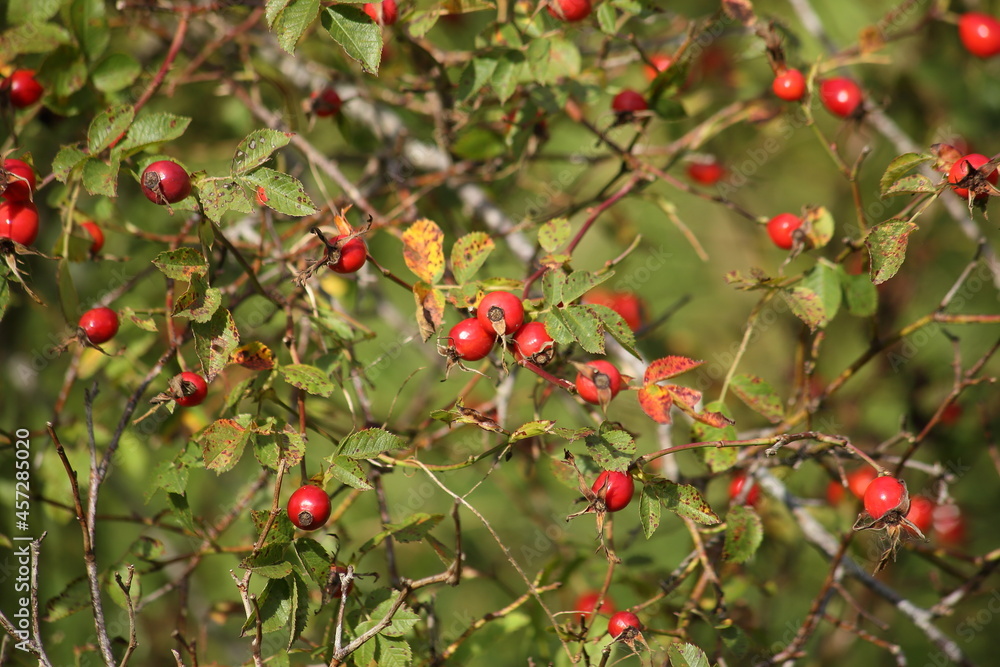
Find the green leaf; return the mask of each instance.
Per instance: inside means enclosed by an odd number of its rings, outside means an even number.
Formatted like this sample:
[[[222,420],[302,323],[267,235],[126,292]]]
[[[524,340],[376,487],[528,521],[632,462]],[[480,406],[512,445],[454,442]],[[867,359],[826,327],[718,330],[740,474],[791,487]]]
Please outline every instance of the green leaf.
[[[68,45],[57,48],[47,56],[39,72],[39,78],[51,82],[51,90],[47,90],[46,100],[51,100],[53,96],[58,99],[68,98],[86,85],[88,74],[87,64],[81,53],[74,47]]]
[[[922,174],[914,174],[903,177],[882,191],[882,197],[901,195],[907,195],[936,192],[937,188],[931,180]]]
[[[626,321],[619,313],[607,306],[598,304],[587,304],[586,308],[598,317],[603,330],[614,338],[624,349],[637,358],[641,358],[635,347],[635,335]]]
[[[392,537],[397,541],[406,543],[422,541],[440,522],[445,516],[438,514],[431,515],[424,513],[416,513],[397,523],[387,525],[382,531],[368,540],[361,548],[359,554],[364,554],[379,546],[385,539]]]
[[[291,618],[293,607],[293,590],[288,577],[280,579],[269,579],[262,593],[258,599],[259,616],[261,620],[261,628],[263,633],[269,633],[277,631],[287,626]],[[253,634],[257,624],[258,611],[254,610],[249,616],[242,629],[243,634],[249,633]]]
[[[260,167],[270,159],[274,151],[285,146],[289,143],[292,133],[288,133],[270,129],[260,129],[252,132],[240,142],[234,154],[231,167],[231,172],[234,177],[246,174]]]
[[[496,55],[488,52],[482,55],[473,57],[461,74],[456,92],[457,98],[461,101],[465,101],[480,91],[493,75],[498,63]]]
[[[617,24],[617,13],[611,3],[605,2],[599,6],[596,13],[599,27],[601,31],[608,35],[617,35],[618,31]]]
[[[738,448],[724,448],[711,447],[695,449],[696,456],[702,460],[713,473],[718,473],[729,469],[738,461]],[[692,426],[692,442],[709,442],[733,440],[738,438],[735,426],[730,425],[720,428],[696,422]],[[716,411],[731,417],[730,412],[724,404],[718,401],[714,401],[704,406],[706,411]]]
[[[503,138],[494,131],[486,127],[475,125],[471,125],[460,131],[452,147],[453,152],[461,158],[471,160],[484,160],[497,158],[505,154],[506,150]]]
[[[72,322],[76,321],[80,313],[79,306],[79,299],[67,259],[62,259],[58,262],[57,271],[57,277],[59,292],[60,305],[64,316],[68,322]],[[6,279],[2,282],[6,286]]]
[[[167,497],[167,502],[173,515],[181,526],[189,531],[196,534],[200,532],[200,528],[197,524],[190,509],[188,501],[185,494],[168,492]]]
[[[542,38],[535,39],[530,44],[528,50],[528,61],[537,81],[544,84],[554,84],[564,78],[574,79],[579,75],[581,67],[581,56],[578,48],[573,42],[561,37],[553,37],[548,39]]]
[[[548,332],[557,343],[563,344],[578,343],[584,350],[593,354],[605,354],[603,328],[599,319],[588,306],[578,305],[572,305],[565,308],[551,310],[545,322]]]
[[[327,472],[329,476],[338,481],[351,487],[363,490],[372,490],[374,487],[369,483],[367,475],[358,460],[344,456],[331,456],[324,459],[329,466]]]
[[[647,540],[651,538],[660,524],[661,506],[659,498],[655,493],[651,493],[647,491],[647,485],[644,484],[640,495],[639,510],[639,516],[644,534]]]
[[[544,273],[541,280],[543,297],[545,306],[553,309],[558,306],[563,302],[563,290],[565,286],[566,279],[565,274],[558,270],[549,270]],[[565,341],[569,343],[572,339]]]
[[[280,47],[288,53],[292,55],[303,33],[314,21],[319,12],[319,0],[269,0],[267,8],[267,17],[269,26],[276,34]]]
[[[134,118],[134,108],[128,104],[123,104],[106,109],[96,116],[91,123],[88,132],[88,149],[91,155],[97,155],[107,148],[128,129]]]
[[[105,57],[96,65],[91,73],[91,79],[95,87],[102,92],[109,93],[117,92],[131,85],[142,72],[142,67],[132,56],[122,53],[113,53]]]
[[[670,667],[710,667],[710,663],[704,652],[698,647],[692,644],[686,643],[670,643],[667,648],[667,653]]]
[[[242,456],[245,446],[249,440],[251,433],[249,426],[251,418],[249,415],[241,415],[236,419],[220,419],[214,422],[205,429],[199,437],[199,441],[202,445],[204,461],[207,468],[214,471],[218,474],[231,470],[238,462]]]
[[[208,323],[192,322],[191,327],[195,340],[195,349],[207,378],[210,382],[229,362],[231,354],[239,345],[239,334],[229,309],[219,308]]]
[[[315,206],[307,194],[301,182],[293,177],[269,168],[264,167],[244,176],[242,180],[258,193],[263,191],[264,195],[263,199],[268,207],[283,214],[293,216],[301,216],[310,215],[316,212]]]
[[[279,371],[287,383],[311,394],[329,398],[336,389],[336,385],[330,380],[329,375],[317,367],[303,364],[291,364],[280,366]]]
[[[304,571],[314,583],[320,586],[325,585],[329,574],[332,558],[323,546],[313,538],[301,537],[293,541],[292,545]]]
[[[470,280],[481,267],[494,249],[495,245],[491,237],[483,232],[471,232],[459,238],[452,247],[450,257],[452,269],[456,282],[462,284]]]
[[[414,626],[422,620],[420,616],[415,613],[404,603],[392,617],[392,621],[380,634],[390,637],[401,637],[411,630]],[[386,617],[400,595],[399,591],[393,591],[391,597],[378,605],[371,613],[371,623],[376,624]],[[364,632],[360,624],[356,630],[359,634]]]
[[[401,639],[386,636],[384,632],[377,635],[376,640],[378,647],[378,663],[379,667],[406,667],[412,660],[412,650],[408,643]]]
[[[604,470],[610,470],[620,472],[625,472],[635,455],[636,447],[634,440],[630,434],[622,430],[615,429],[606,421],[601,427],[598,433],[587,436],[585,440],[588,452],[597,464]]]
[[[840,267],[824,259],[820,259],[816,266],[807,273],[797,288],[792,290],[804,288],[817,296],[821,315],[814,326],[812,322],[806,321],[813,328],[826,326],[836,315],[840,307],[842,296],[842,289],[840,279]]]
[[[871,228],[865,240],[865,244],[868,249],[870,257],[870,279],[876,285],[881,284],[892,278],[898,271],[905,259],[909,235],[918,228],[916,224],[903,220],[893,219]]]
[[[190,123],[191,118],[163,112],[143,114],[136,118],[128,130],[124,139],[114,148],[124,156],[130,156],[157,144],[172,141],[182,136]]]
[[[241,568],[252,571],[256,574],[271,579],[280,579],[289,575],[293,570],[292,564],[286,560],[285,553],[288,545],[280,544],[273,544],[265,547],[255,556],[249,556],[243,559],[240,564]]]
[[[723,558],[728,561],[738,563],[746,562],[755,554],[763,539],[763,529],[761,520],[757,514],[752,508],[745,506],[736,506],[729,510],[726,519],[725,544],[723,554]]]
[[[829,243],[833,236],[835,229],[835,223],[833,218],[828,209],[824,207],[813,207],[808,209],[805,219],[806,236],[810,245],[814,248],[823,248]]]
[[[599,275],[587,271],[579,270],[571,273],[566,279],[566,283],[563,292],[563,301],[568,303],[578,299],[596,286],[604,282],[613,276],[613,272],[609,272]]]
[[[45,23],[31,22],[11,28],[0,34],[0,59],[11,62],[19,55],[29,53],[48,53],[71,41],[71,36],[68,31],[61,27],[52,23]],[[8,6],[12,7],[30,5],[34,3],[11,2]]]
[[[719,523],[719,518],[693,485],[680,484],[667,480],[657,480],[644,486],[644,492],[648,489],[649,493],[656,496],[665,508],[681,517],[687,518],[705,525],[713,525]]]
[[[851,275],[841,269],[841,280],[845,302],[848,310],[853,315],[859,317],[869,317],[877,313],[878,299],[878,294],[877,290],[867,275],[862,274],[856,275]]]
[[[566,244],[569,240],[571,233],[571,228],[567,218],[554,218],[541,225],[538,232],[538,241],[541,247],[547,252],[552,253]]]
[[[32,2],[13,2],[7,3],[6,14],[6,21],[11,25],[17,25],[25,23],[31,23],[36,24],[51,19],[59,10],[66,0],[36,0]]]
[[[262,546],[275,545],[287,545],[291,543],[296,530],[286,512],[280,512],[273,522]],[[270,510],[251,510],[251,517],[258,540],[270,518]]]
[[[0,303],[0,320],[1,320],[9,307],[11,302],[11,296],[9,284],[6,278],[0,277]]]
[[[191,281],[188,290],[176,299],[172,315],[186,317],[195,321],[204,323],[209,321],[221,305],[222,295],[219,289],[209,287],[203,276],[197,275],[191,277]]]
[[[336,5],[327,8],[322,16],[323,24],[333,39],[342,46],[349,57],[361,63],[364,69],[374,75],[378,74],[382,50],[381,27],[370,19],[363,11],[353,6]]]
[[[498,59],[490,84],[502,105],[514,94],[526,68],[526,59],[520,51],[506,50]]]
[[[407,445],[404,440],[396,435],[379,428],[369,428],[349,435],[341,444],[339,453],[350,458],[359,459],[373,458],[386,451],[403,448]]]
[[[508,438],[508,443],[512,444],[518,441],[542,435],[551,432],[555,422],[550,420],[539,420],[525,423],[513,431]]]
[[[61,147],[53,161],[52,168],[54,177],[62,183],[66,183],[73,171],[82,164],[89,159],[87,153],[75,146],[67,145]]]
[[[83,185],[90,195],[103,195],[109,197],[117,197],[117,180],[120,165],[118,161],[113,161],[109,164],[97,159],[90,158],[84,163],[83,174]]]
[[[245,213],[252,213],[253,209],[250,199],[242,187],[235,181],[220,179],[199,179],[195,178],[194,184],[197,188],[205,215],[214,222],[219,223],[226,212],[233,210]]]
[[[69,10],[71,24],[79,45],[90,61],[95,61],[103,54],[110,40],[110,34],[105,13],[105,0],[73,0]]]
[[[936,158],[930,155],[914,153],[906,153],[893,159],[886,169],[880,180],[880,192],[883,197],[889,194],[893,194],[891,190],[904,175],[921,164],[927,162],[932,161]]]
[[[196,277],[204,277],[208,270],[207,262],[202,254],[194,248],[184,247],[175,250],[161,252],[152,262],[165,276],[176,280],[189,281]]]
[[[751,374],[740,374],[733,377],[730,385],[733,391],[747,406],[773,423],[779,423],[784,417],[784,404],[771,385],[761,378]]]

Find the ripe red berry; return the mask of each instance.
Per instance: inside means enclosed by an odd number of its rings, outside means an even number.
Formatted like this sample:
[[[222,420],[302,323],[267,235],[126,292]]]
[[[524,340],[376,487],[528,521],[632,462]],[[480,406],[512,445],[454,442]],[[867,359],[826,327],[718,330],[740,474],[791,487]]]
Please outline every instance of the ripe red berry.
[[[307,484],[296,490],[290,497],[287,504],[287,512],[290,520],[298,528],[305,530],[315,530],[321,528],[329,519],[331,512],[331,505],[330,498],[323,489],[315,485]]]
[[[962,15],[959,19],[958,27],[960,40],[968,51],[979,58],[988,58],[1000,53],[1000,21],[990,15],[974,12],[969,12]]]
[[[552,17],[567,22],[577,22],[583,20],[591,13],[592,9],[590,0],[547,0],[547,10]]]
[[[88,311],[79,319],[79,326],[85,333],[90,342],[98,345],[106,342],[115,336],[119,328],[119,321],[117,313],[112,309],[105,307],[98,307]]]
[[[819,96],[823,104],[830,113],[843,118],[851,117],[862,106],[863,94],[859,86],[850,79],[842,77],[834,77],[823,81],[820,86]]]
[[[773,243],[778,247],[786,250],[791,249],[794,243],[794,232],[801,227],[803,222],[801,218],[791,213],[782,213],[770,219],[767,224],[767,231]]]
[[[612,109],[619,115],[631,114],[640,111],[644,111],[648,109],[648,105],[644,97],[636,91],[629,89],[625,89],[618,93],[612,100]]]
[[[627,473],[606,470],[599,475],[592,487],[592,491],[603,500],[606,511],[611,512],[617,512],[627,507],[633,497],[635,489],[634,479]]]
[[[342,565],[332,564],[330,567],[328,582],[326,593],[329,599],[341,598],[342,586],[340,574],[347,572],[347,567]],[[354,584],[352,580],[347,587],[346,594],[349,595],[353,589]]]
[[[715,184],[722,179],[725,174],[725,169],[714,159],[691,161],[687,167],[687,175],[691,180],[703,185],[710,186]]]
[[[340,110],[342,105],[342,101],[339,95],[333,88],[328,87],[320,91],[314,91],[311,95],[311,108],[313,113],[320,117],[329,117],[337,114]]]
[[[932,515],[935,507],[935,503],[927,497],[918,495],[910,498],[910,507],[905,518],[915,525],[922,533],[926,534],[932,526]]]
[[[597,591],[582,594],[577,600],[572,610],[575,612],[580,612],[577,618],[581,624],[587,622],[593,614],[598,600],[601,594]],[[602,602],[599,611],[602,614],[614,614],[615,608],[612,600],[606,596]]]
[[[459,358],[468,361],[477,361],[487,356],[492,349],[496,339],[495,335],[484,330],[477,318],[467,318],[454,325],[448,335],[450,347],[454,348],[455,352]]]
[[[102,249],[104,242],[104,234],[100,227],[93,221],[87,221],[80,224],[86,230],[93,240],[90,249],[90,254],[97,254]]]
[[[208,389],[206,381],[201,375],[193,372],[185,371],[180,374],[181,383],[189,386],[184,386],[183,391],[184,395],[176,398],[176,403],[184,407],[196,406],[202,403],[207,394]]]
[[[644,73],[647,80],[651,81],[656,78],[659,74],[668,69],[672,65],[673,60],[670,56],[663,54],[656,54],[649,57],[650,64],[644,67]]]
[[[847,474],[848,487],[853,494],[859,499],[863,499],[868,487],[877,476],[875,469],[867,465]]]
[[[971,173],[976,171],[985,164],[989,162],[989,158],[984,155],[975,153],[965,155],[954,162],[948,172],[948,181],[952,186],[953,191],[959,196],[963,198],[968,198],[969,194],[969,188],[965,187],[957,187],[956,184],[960,183]],[[998,173],[995,169],[985,178],[989,183],[996,184],[998,180]],[[987,197],[987,195],[977,195],[975,199],[979,200]]]
[[[366,263],[367,255],[367,247],[364,241],[361,237],[355,237],[347,241],[340,248],[340,256],[338,261],[328,264],[333,271],[344,274],[357,272]],[[335,246],[349,235],[341,235],[332,239]]]
[[[899,480],[890,476],[878,477],[869,484],[864,495],[864,508],[872,518],[878,520],[891,511],[901,507],[906,499],[906,486]]]
[[[29,164],[21,160],[13,158],[7,158],[2,165],[3,170],[0,174],[0,195],[9,201],[30,201],[36,188],[36,179],[35,172]]]
[[[549,335],[544,324],[536,321],[524,324],[512,338],[512,347],[514,358],[519,361],[525,359],[536,365],[542,366],[551,361],[555,351],[553,339]]]
[[[805,78],[801,71],[797,69],[788,69],[776,76],[772,84],[772,89],[775,95],[786,101],[797,101],[801,99],[805,92]]]
[[[14,72],[3,82],[2,88],[7,92],[12,106],[19,109],[28,107],[36,103],[43,95],[44,89],[34,78],[34,70],[14,70]]]
[[[398,15],[398,8],[396,0],[384,0],[379,3],[366,3],[363,7],[364,12],[376,22],[380,25],[392,25],[397,21]]]
[[[575,384],[579,396],[586,402],[597,405],[602,404],[602,393],[609,402],[618,394],[621,388],[621,377],[616,367],[609,362],[602,360],[597,360],[586,363],[591,369],[586,373],[578,373]]]
[[[741,472],[733,476],[729,485],[729,497],[732,502],[739,496],[748,480],[748,474]],[[750,482],[752,486],[747,494],[743,504],[746,505],[756,505],[760,499],[760,487],[754,483],[751,478]]]
[[[0,203],[0,237],[5,237],[24,245],[30,245],[36,240],[39,228],[39,221],[37,209],[32,203],[25,201],[5,201]]]
[[[524,318],[524,309],[521,300],[515,295],[506,291],[496,291],[488,294],[482,299],[477,309],[476,316],[482,328],[488,333],[504,336],[515,333],[521,328]]]
[[[643,320],[644,305],[641,298],[629,291],[614,292],[598,287],[585,294],[583,298],[584,303],[607,306],[620,315],[633,332],[637,331],[642,326]]]
[[[169,160],[160,160],[149,165],[144,171],[141,178],[141,187],[144,194],[151,202],[158,204],[174,204],[184,199],[191,193],[191,182],[189,174],[178,164]]]
[[[953,504],[944,504],[935,508],[932,513],[932,528],[939,542],[944,545],[957,546],[963,543],[965,539],[965,521],[958,506]]]
[[[637,616],[631,612],[623,611],[614,614],[609,621],[608,627],[608,631],[613,638],[617,638],[629,628],[633,628],[636,632],[641,631],[641,624]]]

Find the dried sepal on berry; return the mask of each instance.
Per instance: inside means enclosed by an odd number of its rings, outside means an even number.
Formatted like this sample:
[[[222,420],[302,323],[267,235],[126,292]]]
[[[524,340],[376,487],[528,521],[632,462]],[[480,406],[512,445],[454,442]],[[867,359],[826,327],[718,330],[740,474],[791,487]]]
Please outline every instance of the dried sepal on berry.
[[[348,231],[337,236],[334,240],[330,240],[319,227],[311,227],[310,232],[318,237],[325,247],[323,258],[309,262],[306,269],[297,274],[294,283],[300,287],[318,271],[325,266],[334,267],[341,261],[342,251],[349,243],[364,236],[370,229],[372,222],[370,218],[361,228],[355,229],[347,227]],[[342,230],[341,222],[347,223],[341,212],[335,218],[337,225],[338,231]]]

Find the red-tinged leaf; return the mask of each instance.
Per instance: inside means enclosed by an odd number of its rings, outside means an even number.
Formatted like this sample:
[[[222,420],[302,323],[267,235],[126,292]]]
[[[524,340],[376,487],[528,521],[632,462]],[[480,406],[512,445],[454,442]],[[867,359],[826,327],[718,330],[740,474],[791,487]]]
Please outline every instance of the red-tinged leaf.
[[[769,383],[759,377],[747,374],[733,376],[731,387],[733,391],[747,406],[773,423],[779,423],[784,418],[784,407],[781,399]],[[862,278],[867,284],[867,279]]]
[[[252,370],[269,370],[275,367],[274,353],[269,347],[258,341],[252,341],[236,349],[232,354],[229,362],[241,365]]]
[[[638,399],[641,407],[646,414],[655,421],[662,424],[670,424],[671,420],[670,411],[673,404],[673,399],[670,392],[666,388],[653,384],[646,384],[638,392]]]
[[[669,356],[653,361],[647,368],[644,377],[644,384],[651,384],[677,376],[698,367],[704,363],[703,361],[698,361],[679,356]]]
[[[676,404],[678,408],[697,421],[712,427],[720,429],[733,424],[733,420],[720,413],[708,411],[697,412],[691,407],[678,401]]]
[[[691,388],[671,384],[663,387],[671,394],[673,400],[677,403],[681,403],[686,405],[692,409],[696,409],[697,405],[702,398],[701,392]]]
[[[426,283],[433,284],[440,280],[443,275],[445,264],[443,246],[443,233],[436,223],[428,219],[422,219],[417,221],[401,234],[404,245],[404,259],[408,268]]]
[[[204,460],[207,468],[213,470],[218,474],[225,472],[234,467],[239,460],[252,432],[248,428],[250,419],[249,415],[240,415],[240,421],[232,419],[221,419],[216,421],[203,431],[199,439],[202,444]]]
[[[904,261],[909,237],[918,227],[914,223],[904,220],[892,219],[871,229],[865,240],[865,244],[870,254],[870,277],[873,283],[877,285],[885,282],[894,276]]]

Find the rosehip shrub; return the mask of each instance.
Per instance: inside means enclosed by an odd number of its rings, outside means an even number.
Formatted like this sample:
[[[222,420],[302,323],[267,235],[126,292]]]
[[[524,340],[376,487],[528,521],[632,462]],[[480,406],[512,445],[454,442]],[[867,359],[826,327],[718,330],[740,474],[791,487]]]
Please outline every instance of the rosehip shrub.
[[[842,77],[835,77],[821,81],[819,93],[822,103],[830,113],[843,118],[854,116],[862,104],[863,94],[860,87],[853,80]]]
[[[27,163],[21,160],[13,158],[7,158],[3,163],[3,170],[8,173],[0,174],[0,196],[9,201],[28,201],[32,199],[36,186],[36,176],[32,167]]]
[[[590,0],[547,0],[547,10],[553,17],[566,22],[578,22],[590,15],[592,9]]]
[[[968,187],[960,187],[956,184],[962,183],[971,173],[975,172],[990,160],[987,156],[976,153],[972,153],[963,156],[954,162],[948,172],[948,181],[952,186],[953,191],[962,198],[968,198],[970,191]],[[995,185],[998,180],[998,170],[993,170],[984,178],[990,183]],[[977,194],[975,198],[979,200],[985,199],[988,195]]]
[[[450,345],[455,351],[458,357],[466,361],[476,361],[486,357],[492,349],[496,340],[496,335],[485,331],[476,318],[467,318],[454,325],[450,331],[448,337]]]
[[[617,512],[628,506],[634,494],[635,488],[634,480],[630,474],[614,471],[603,471],[597,478],[592,487],[592,491],[603,500],[606,511],[611,512]]]
[[[8,95],[12,106],[18,109],[22,109],[33,105],[42,97],[44,90],[40,83],[35,80],[33,70],[18,69],[13,71],[9,77],[3,82],[2,87]]]
[[[144,171],[141,177],[141,187],[144,195],[152,202],[158,204],[173,204],[185,199],[191,192],[191,182],[189,174],[178,163],[168,160],[160,160],[149,165]]]
[[[506,291],[496,291],[488,294],[482,299],[477,309],[476,317],[484,331],[502,336],[516,333],[523,324],[524,316],[524,308],[520,299],[515,295]]]
[[[616,367],[609,362],[602,360],[587,362],[589,368],[587,373],[582,372],[578,373],[575,383],[578,394],[584,401],[596,405],[602,405],[602,394],[610,401],[618,394],[621,388],[621,376]]]
[[[900,509],[906,498],[906,486],[899,480],[890,476],[881,476],[871,482],[865,492],[864,497],[864,508],[872,518],[877,520],[883,517],[892,510]]]
[[[767,231],[773,243],[779,248],[787,250],[792,248],[794,244],[794,232],[801,227],[803,220],[799,217],[790,213],[782,213],[770,219],[767,224]]]
[[[115,336],[119,328],[119,318],[115,311],[106,307],[99,307],[90,310],[83,314],[79,321],[79,326],[85,333],[90,342],[98,345],[106,342]]]
[[[327,522],[331,513],[331,504],[329,496],[322,488],[308,483],[296,490],[290,497],[287,504],[287,512],[290,520],[299,529],[310,531],[319,529]]]
[[[32,203],[25,201],[5,201],[0,203],[0,237],[5,237],[24,245],[31,245],[36,240],[39,229],[39,221],[37,209]]]
[[[613,638],[617,638],[629,628],[633,628],[636,632],[641,631],[641,624],[637,616],[630,612],[622,611],[614,614],[609,621],[608,628],[608,632]]]
[[[788,69],[775,77],[772,84],[772,90],[777,97],[786,101],[797,101],[801,100],[805,93],[805,78],[801,71],[797,69]]]
[[[959,37],[966,50],[980,58],[988,58],[1000,54],[1000,21],[989,15],[976,12],[968,12],[959,17],[958,27]]]
[[[176,398],[176,403],[181,406],[186,407],[196,406],[202,403],[207,394],[208,389],[206,380],[200,374],[188,371],[180,373],[180,379],[182,384],[186,384],[191,386],[184,387],[184,395]],[[191,393],[187,393],[189,389]]]

